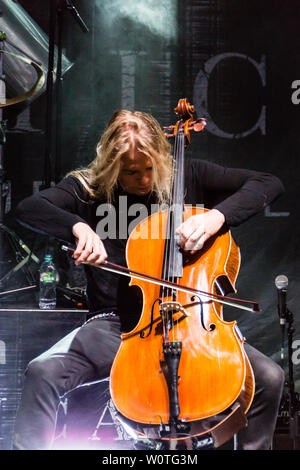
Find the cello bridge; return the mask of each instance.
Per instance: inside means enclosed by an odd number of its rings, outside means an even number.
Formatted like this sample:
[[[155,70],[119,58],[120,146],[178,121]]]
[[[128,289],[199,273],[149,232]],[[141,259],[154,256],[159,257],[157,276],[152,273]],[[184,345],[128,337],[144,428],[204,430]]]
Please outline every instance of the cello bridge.
[[[165,301],[167,302],[162,302],[159,307],[161,315],[167,317],[167,316],[176,314],[181,313],[184,317],[190,316],[190,312],[189,314],[180,303],[176,301]]]

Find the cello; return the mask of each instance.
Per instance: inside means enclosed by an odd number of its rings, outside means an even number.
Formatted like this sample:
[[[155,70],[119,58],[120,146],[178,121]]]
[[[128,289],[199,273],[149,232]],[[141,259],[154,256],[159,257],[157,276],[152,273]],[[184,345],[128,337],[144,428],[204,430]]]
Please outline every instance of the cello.
[[[213,438],[215,448],[220,446],[246,424],[246,414],[252,403],[254,392],[254,376],[243,346],[245,340],[235,322],[225,322],[222,313],[222,303],[232,305],[232,299],[224,295],[234,290],[240,264],[240,252],[229,231],[225,226],[215,235],[205,242],[203,248],[195,253],[181,251],[176,228],[190,217],[204,213],[207,208],[184,206],[184,152],[192,130],[198,132],[204,129],[205,121],[201,119],[193,120],[194,107],[184,99],[179,101],[175,111],[179,118],[176,125],[165,129],[174,136],[174,179],[170,207],[155,213],[140,222],[130,234],[126,247],[127,269],[105,261],[99,268],[131,276],[130,286],[137,286],[143,294],[143,305],[140,317],[135,327],[130,331],[121,335],[121,343],[113,363],[110,375],[110,393],[122,424],[134,428],[136,437],[174,441],[210,434]],[[257,311],[258,307],[255,303],[253,309]],[[160,236],[150,237],[154,233]]]

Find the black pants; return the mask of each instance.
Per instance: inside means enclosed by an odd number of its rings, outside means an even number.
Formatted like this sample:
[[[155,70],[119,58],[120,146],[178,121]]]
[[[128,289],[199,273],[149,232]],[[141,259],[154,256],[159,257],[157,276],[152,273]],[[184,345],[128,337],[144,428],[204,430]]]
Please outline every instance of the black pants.
[[[49,350],[31,362],[26,371],[24,389],[16,419],[13,449],[18,450],[33,449],[37,450],[49,449],[54,435],[58,405],[62,396],[73,389],[83,384],[102,380],[109,376],[111,365],[120,343],[120,323],[118,317],[96,319],[75,330],[60,341]],[[275,363],[246,343],[245,349],[253,368],[256,384],[255,398],[247,415],[249,425],[237,434],[237,448],[247,450],[270,449],[276,422],[284,381],[284,375],[282,369]]]

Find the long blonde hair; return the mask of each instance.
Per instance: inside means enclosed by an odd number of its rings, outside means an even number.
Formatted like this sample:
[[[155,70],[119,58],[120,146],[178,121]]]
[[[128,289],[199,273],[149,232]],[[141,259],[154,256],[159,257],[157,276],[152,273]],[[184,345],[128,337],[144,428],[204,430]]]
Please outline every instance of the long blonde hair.
[[[156,120],[149,114],[140,111],[118,110],[112,117],[109,123],[96,147],[96,157],[86,168],[74,170],[70,174],[78,178],[91,196],[94,198],[100,198],[104,196],[108,202],[111,202],[114,191],[118,183],[118,178],[123,164],[122,159],[124,155],[129,154],[132,150],[136,150],[150,159],[152,164],[152,191],[156,193],[158,202],[161,204],[168,202],[170,198],[173,170],[173,158],[170,152],[171,147],[160,126]]]

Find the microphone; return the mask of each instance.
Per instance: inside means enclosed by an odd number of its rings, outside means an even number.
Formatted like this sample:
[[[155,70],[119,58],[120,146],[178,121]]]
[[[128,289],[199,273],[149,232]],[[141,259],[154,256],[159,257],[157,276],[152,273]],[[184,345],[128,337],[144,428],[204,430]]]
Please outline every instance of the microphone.
[[[278,312],[282,334],[282,341],[280,353],[281,360],[284,361],[284,351],[285,329],[285,325],[287,316],[286,293],[287,295],[288,278],[284,275],[278,275],[275,280],[275,284],[277,289],[278,301]]]
[[[284,325],[286,321],[287,314],[286,293],[287,295],[288,278],[284,275],[278,275],[275,280],[275,284],[277,289],[278,299],[278,313],[280,321],[280,325]]]

